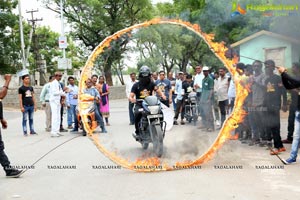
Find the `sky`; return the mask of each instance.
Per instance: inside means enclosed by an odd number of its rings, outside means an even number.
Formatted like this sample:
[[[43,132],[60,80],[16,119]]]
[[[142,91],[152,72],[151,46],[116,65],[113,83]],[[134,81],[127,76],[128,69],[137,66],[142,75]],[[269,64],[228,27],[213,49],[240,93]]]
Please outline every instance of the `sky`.
[[[38,11],[33,14],[35,19],[36,18],[38,19],[42,18],[44,20],[37,22],[38,25],[45,26],[49,26],[52,30],[56,32],[61,33],[61,28],[60,15],[48,9],[44,8],[40,0],[20,0],[21,2],[22,17],[26,20],[31,19],[31,15],[30,13],[26,13],[26,11],[29,11],[38,9]],[[152,3],[155,4],[161,2],[172,2],[172,0],[152,0]]]
[[[22,15],[23,19],[26,20],[31,19],[31,15],[30,13],[26,13],[26,11],[37,10],[38,8],[38,12],[36,12],[33,14],[35,19],[36,18],[38,19],[42,18],[43,20],[36,23],[40,26],[49,26],[53,31],[61,33],[61,30],[60,15],[48,9],[44,8],[41,2],[42,1],[35,0],[19,0],[21,1],[21,5]]]

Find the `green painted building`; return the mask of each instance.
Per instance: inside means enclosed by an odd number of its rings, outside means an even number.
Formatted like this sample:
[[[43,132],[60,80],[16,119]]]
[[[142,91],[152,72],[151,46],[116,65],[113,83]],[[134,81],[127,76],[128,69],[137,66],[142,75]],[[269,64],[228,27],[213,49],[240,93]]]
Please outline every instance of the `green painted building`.
[[[275,61],[276,66],[284,66],[290,68],[293,62],[299,62],[300,58],[300,40],[299,40],[282,35],[263,30],[258,32],[243,39],[231,45],[231,47],[239,51],[240,58],[240,62],[247,64],[252,64],[254,60],[248,59],[251,58],[256,59],[262,61],[269,59],[271,59]]]

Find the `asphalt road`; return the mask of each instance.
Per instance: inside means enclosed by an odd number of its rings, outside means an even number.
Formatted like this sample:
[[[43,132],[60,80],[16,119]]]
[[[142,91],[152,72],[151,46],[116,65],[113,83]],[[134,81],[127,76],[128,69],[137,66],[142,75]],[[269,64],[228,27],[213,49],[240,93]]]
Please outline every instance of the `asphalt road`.
[[[102,199],[195,199],[289,199],[300,194],[299,184],[300,180],[299,169],[300,163],[285,167],[275,156],[270,156],[268,151],[264,148],[258,147],[250,147],[237,141],[227,141],[210,162],[203,164],[202,168],[153,173],[141,173],[119,167],[100,152],[88,137],[83,137],[79,134],[65,133],[64,137],[52,138],[45,130],[45,117],[43,111],[36,111],[34,119],[35,128],[39,135],[26,137],[22,136],[21,119],[21,114],[18,110],[8,109],[4,112],[10,126],[7,130],[1,130],[6,147],[6,151],[13,165],[20,168],[31,168],[18,179],[10,179],[6,178],[3,170],[0,171],[0,200],[18,199],[23,200],[50,200],[57,199],[61,200]],[[108,133],[104,134],[97,133],[100,141],[107,149],[128,160],[133,161],[141,157],[149,157],[153,156],[151,144],[148,150],[142,150],[140,144],[134,141],[131,135],[135,127],[128,125],[127,100],[116,100],[111,102],[111,115],[110,120],[111,126],[107,127]],[[215,139],[217,132],[211,133],[202,132],[191,124],[175,126],[166,133],[164,154],[161,161],[172,166],[175,162],[195,159],[205,152]],[[39,159],[55,147],[72,138],[74,139],[64,144],[48,154],[40,160]],[[286,118],[282,118],[282,132],[285,139]],[[286,145],[288,151],[281,154],[282,158],[288,158],[290,145]],[[32,167],[37,160],[38,162]]]

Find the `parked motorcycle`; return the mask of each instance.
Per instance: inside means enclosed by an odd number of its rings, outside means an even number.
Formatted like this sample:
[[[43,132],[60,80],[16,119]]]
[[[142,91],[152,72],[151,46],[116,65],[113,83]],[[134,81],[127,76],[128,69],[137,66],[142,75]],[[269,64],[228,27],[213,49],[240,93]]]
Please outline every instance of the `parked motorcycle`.
[[[95,116],[95,110],[96,108],[94,102],[94,97],[88,94],[81,94],[80,97],[80,102],[78,106],[77,106],[76,112],[78,121],[78,125],[83,131],[83,136],[86,136],[87,133],[92,133],[97,127],[97,122]],[[79,110],[80,108],[81,114],[81,116]],[[79,105],[81,107],[79,108],[78,107]]]
[[[198,119],[198,109],[197,100],[197,96],[196,92],[190,92],[185,99],[185,117],[186,119],[190,124],[193,120],[193,123],[196,127],[196,123]]]
[[[161,157],[163,153],[163,141],[165,134],[166,127],[166,123],[163,119],[163,115],[159,99],[155,96],[149,96],[144,99],[138,99],[136,103],[137,104],[141,105],[141,108],[137,111],[142,113],[142,115],[141,119],[139,123],[139,132],[140,134],[138,138],[134,136],[135,137],[137,141],[141,143],[143,149],[147,149],[149,145],[149,143],[153,143],[153,150],[156,155],[156,156]]]

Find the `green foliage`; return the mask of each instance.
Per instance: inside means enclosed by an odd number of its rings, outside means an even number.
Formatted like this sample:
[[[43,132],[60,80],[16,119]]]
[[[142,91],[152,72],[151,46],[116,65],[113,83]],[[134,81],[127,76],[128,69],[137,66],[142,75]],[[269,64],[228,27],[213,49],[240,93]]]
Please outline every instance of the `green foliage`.
[[[186,1],[178,0],[174,0],[174,4],[177,9],[178,12],[182,12],[188,10],[191,12],[197,12],[205,7],[206,3],[206,0],[184,0]]]
[[[155,11],[155,17],[177,17],[177,10],[176,12],[177,8],[173,5],[175,4],[167,3],[158,3],[154,9]]]
[[[214,1],[216,0],[198,1],[188,1],[174,0],[173,7],[169,5],[161,6],[159,10],[162,12],[166,9],[166,16],[173,17],[178,17],[186,21],[199,24],[204,32],[215,34],[215,41],[225,41],[227,45],[229,45],[257,32],[263,30],[271,31],[296,38],[300,37],[299,27],[300,25],[300,16],[294,13],[294,16],[286,17],[274,17],[276,16],[268,17],[264,16],[262,12],[258,11],[248,10],[245,15],[231,16],[231,13],[237,10],[233,10],[233,3],[239,4],[244,7],[249,4],[256,5],[279,4],[290,4],[294,5],[300,3],[296,0],[288,0],[283,2],[282,0],[263,0],[265,1],[257,0],[222,0]],[[222,65],[212,54],[206,53],[206,45],[202,45],[198,50],[199,54],[188,59],[192,66],[198,63],[216,67]],[[183,51],[186,52],[191,48],[188,48]],[[177,13],[172,13],[169,11],[175,11]]]
[[[41,27],[37,27],[33,36],[31,44],[29,44],[29,33],[31,28],[28,24],[24,24],[24,37],[26,46],[30,45],[30,54],[28,55],[29,69],[32,71],[39,70],[39,66],[37,66],[36,61],[42,59],[46,61],[47,71],[51,73],[57,70],[57,59],[62,56],[62,52],[58,46],[58,42],[59,34],[53,31],[48,27],[43,26]],[[68,38],[68,47],[66,50],[66,57],[72,59],[72,64],[73,68],[77,69],[82,66],[83,66],[85,58],[84,57],[83,50],[78,47],[80,46],[75,45],[71,38],[67,36]]]
[[[229,45],[261,30],[268,30],[283,34],[288,33],[288,35],[296,38],[300,38],[299,26],[300,20],[299,16],[294,18],[272,17],[264,17],[260,11],[249,11],[244,15],[231,17],[233,3],[239,3],[243,6],[250,4],[254,4],[278,3],[282,0],[190,0],[174,0],[173,3],[158,3],[154,8],[148,0],[69,0],[64,2],[64,14],[72,28],[72,38],[81,42],[91,52],[102,40],[120,30],[140,22],[156,17],[179,18],[186,21],[199,24],[204,32],[215,34],[215,41],[224,41]],[[151,67],[154,72],[161,68],[169,71],[176,68],[184,71],[199,64],[207,65],[217,69],[222,64],[213,54],[205,43],[195,34],[180,27],[164,25],[158,25],[140,29],[139,31],[131,33],[133,37],[129,35],[125,35],[112,42],[99,57],[96,64],[98,68],[106,77],[107,83],[112,84],[110,77],[113,74],[121,75],[126,72],[125,61],[125,53],[138,54],[137,61],[133,64],[138,66],[147,65]],[[59,12],[58,8],[60,0],[44,0],[44,2],[54,3],[57,6],[50,8]],[[286,0],[285,3],[297,3],[297,0]],[[128,44],[133,43],[135,48]],[[76,57],[80,57],[77,53]]]
[[[15,73],[20,66],[18,61],[20,57],[19,56],[19,51],[20,49],[17,42],[16,41],[16,35],[17,29],[15,28],[18,22],[18,18],[14,13],[13,15],[12,10],[16,7],[17,3],[17,1],[12,1],[0,0],[0,72],[1,74],[8,73]]]
[[[126,71],[124,71],[124,74],[129,75],[131,73],[136,72],[134,73],[138,74],[138,68],[136,67],[128,67]]]
[[[92,50],[103,40],[107,37],[120,30],[142,21],[150,19],[152,16],[152,6],[149,0],[105,0],[67,0],[64,5],[64,15],[72,26],[72,34],[74,39],[82,41],[85,46],[90,50]],[[119,66],[122,58],[123,57],[119,55],[126,50],[126,40],[121,39],[121,41],[116,41],[112,42],[111,47],[106,49],[99,59],[97,65],[102,67],[107,82],[112,86],[112,81],[111,77],[112,71],[112,67]],[[44,3],[54,3],[58,7],[51,9],[58,11],[60,0],[45,0]],[[114,47],[119,47],[120,49],[116,48]]]
[[[46,59],[46,64],[48,68],[48,71],[55,71],[57,63],[53,58],[61,56],[61,52],[58,48],[58,40],[59,34],[54,32],[49,29],[49,27],[38,27],[35,32],[35,34],[33,38],[33,42],[31,44],[31,53],[33,53],[29,56],[31,57],[30,62],[30,68],[32,69],[36,69],[37,67],[34,61],[44,58],[45,61]],[[34,45],[37,44],[37,46]],[[30,34],[25,34],[28,35]]]
[[[174,69],[178,69],[182,71],[186,72],[188,67],[190,66],[194,67],[200,64],[204,65],[202,64],[213,66],[220,66],[220,62],[213,54],[203,40],[194,33],[180,26],[174,25],[154,25],[140,30],[134,35],[136,46],[135,51],[136,54],[140,53],[138,65],[140,66],[145,64],[150,67],[152,71],[158,71],[160,68],[168,72],[172,71]]]

